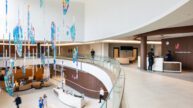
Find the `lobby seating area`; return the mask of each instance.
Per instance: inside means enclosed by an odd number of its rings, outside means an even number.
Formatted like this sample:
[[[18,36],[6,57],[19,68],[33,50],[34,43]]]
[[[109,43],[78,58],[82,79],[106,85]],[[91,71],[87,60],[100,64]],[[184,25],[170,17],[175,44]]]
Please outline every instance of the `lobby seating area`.
[[[16,68],[16,74],[14,69],[13,68],[14,78],[15,86],[13,91],[16,92],[28,90],[33,88],[36,89],[40,89],[44,87],[48,87],[52,85],[47,79],[43,79],[44,69],[42,68],[38,68],[36,69],[35,67],[34,71],[34,75],[33,76],[33,71],[32,66],[30,66],[26,68],[26,73],[24,73],[23,74],[22,69],[18,68],[17,70]],[[4,81],[1,81],[0,84],[3,89],[5,89],[5,85]]]

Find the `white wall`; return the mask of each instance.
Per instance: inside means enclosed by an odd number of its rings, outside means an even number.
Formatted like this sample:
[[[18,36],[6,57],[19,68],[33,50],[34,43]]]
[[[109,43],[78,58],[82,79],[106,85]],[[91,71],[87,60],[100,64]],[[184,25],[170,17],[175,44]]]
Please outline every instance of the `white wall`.
[[[105,57],[109,57],[109,44],[107,43],[102,43],[102,56]]]
[[[103,39],[110,38],[118,36],[130,36],[149,31],[170,26],[170,25],[178,23],[184,21],[188,18],[192,18],[192,14],[184,14],[188,16],[185,18],[183,13],[190,12],[186,10],[191,10],[192,5],[186,5],[190,8],[180,9],[183,11],[177,11],[177,15],[174,11],[186,3],[188,4],[191,0],[149,0],[145,1],[137,0],[122,0],[118,1],[112,0],[71,0],[69,11],[65,19],[65,24],[69,25],[73,23],[73,17],[75,16],[76,27],[77,31],[77,37],[76,41],[87,41]],[[42,40],[45,38],[50,41],[50,29],[51,21],[55,21],[57,26],[59,26],[61,30],[59,41],[68,41],[72,39],[66,36],[66,27],[62,29],[62,9],[61,0],[46,0],[45,12],[44,9],[40,9],[39,0],[9,0],[8,31],[12,32],[14,27],[17,23],[17,13],[18,7],[21,11],[21,17],[22,25],[26,33],[27,21],[27,5],[30,4],[31,6],[31,19],[32,23],[35,27],[36,31],[36,40]],[[0,0],[0,20],[0,40],[5,32],[5,0]],[[8,39],[8,35],[4,38]],[[155,23],[159,21],[161,23]],[[180,17],[180,19],[177,18]]]
[[[64,19],[65,19],[65,28],[63,27],[62,20],[63,16],[62,11],[62,5],[61,0],[45,0],[45,8],[40,8],[39,0],[8,0],[9,4],[8,21],[8,29],[12,34],[13,29],[17,23],[18,21],[18,8],[20,11],[21,24],[26,34],[27,28],[27,7],[28,3],[30,5],[31,15],[31,21],[35,29],[36,34],[35,39],[38,40],[44,40],[45,37],[47,39],[45,40],[50,40],[50,29],[51,23],[53,20],[56,24],[56,26],[60,28],[60,36],[58,40],[63,41],[67,41],[71,40],[70,37],[66,37],[66,27],[67,25],[71,25],[73,22],[73,18],[74,16],[77,32],[77,36],[76,41],[82,41],[84,38],[84,3],[80,0],[71,0],[70,5],[69,11],[68,12]],[[0,20],[0,39],[4,38],[3,37],[3,34],[5,34],[5,0],[0,0]],[[5,36],[5,39],[8,39],[8,36]]]
[[[101,39],[107,38],[120,35],[123,35],[127,33],[132,32],[136,30],[152,23],[162,18],[175,10],[180,6],[181,6],[186,2],[189,0],[148,0],[144,1],[140,0],[118,0],[120,1],[114,0],[86,0],[85,3],[85,33],[85,40],[87,41]],[[155,28],[159,26],[154,26],[154,28]]]
[[[109,55],[109,44],[107,43],[98,43],[94,44],[91,44],[90,46],[90,50],[94,49],[95,51],[95,55],[97,56],[108,57]]]

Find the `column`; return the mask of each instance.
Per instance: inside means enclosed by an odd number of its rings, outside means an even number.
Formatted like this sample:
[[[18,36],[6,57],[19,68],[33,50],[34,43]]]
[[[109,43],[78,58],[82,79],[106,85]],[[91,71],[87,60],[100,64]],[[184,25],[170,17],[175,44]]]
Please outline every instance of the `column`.
[[[141,36],[141,40],[140,51],[140,55],[141,53],[140,58],[140,62],[141,60],[140,65],[140,69],[142,70],[146,70],[147,68],[146,69],[147,65],[147,36]]]
[[[109,44],[107,43],[102,43],[102,57],[109,57]]]

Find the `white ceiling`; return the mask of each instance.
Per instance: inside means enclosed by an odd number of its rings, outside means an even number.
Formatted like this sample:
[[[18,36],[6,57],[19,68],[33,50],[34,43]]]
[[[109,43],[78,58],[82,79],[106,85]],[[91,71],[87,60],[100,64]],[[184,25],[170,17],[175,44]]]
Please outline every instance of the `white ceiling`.
[[[173,38],[184,37],[193,36],[193,32],[191,33],[183,33],[171,34],[157,35],[150,36],[146,39],[151,40],[159,40],[157,41],[164,39]]]
[[[141,28],[135,31],[131,32],[127,34],[124,34],[120,36],[116,36],[120,39],[134,39],[134,36],[151,31],[157,30],[160,29],[173,27],[188,26],[193,25],[193,0],[188,0],[190,1],[183,6],[177,9],[177,10],[155,22]],[[193,36],[193,33],[179,33],[177,34],[167,34],[163,36],[162,35],[152,36],[147,39],[149,40],[160,40],[164,38],[173,38],[178,37]]]

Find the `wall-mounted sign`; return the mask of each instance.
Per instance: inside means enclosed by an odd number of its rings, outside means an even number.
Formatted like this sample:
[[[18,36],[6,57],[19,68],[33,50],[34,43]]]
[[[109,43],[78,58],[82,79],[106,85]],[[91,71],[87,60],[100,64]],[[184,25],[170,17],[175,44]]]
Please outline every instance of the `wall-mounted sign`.
[[[191,54],[193,52],[189,51],[177,51],[174,53],[179,54]]]
[[[180,49],[180,44],[178,42],[175,46],[175,49],[178,50]]]

